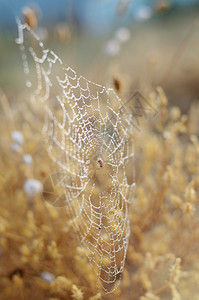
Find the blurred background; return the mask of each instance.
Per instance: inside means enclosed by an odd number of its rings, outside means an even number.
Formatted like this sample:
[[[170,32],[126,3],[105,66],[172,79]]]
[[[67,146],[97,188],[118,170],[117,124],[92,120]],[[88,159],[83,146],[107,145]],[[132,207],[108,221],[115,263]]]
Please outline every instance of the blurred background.
[[[189,107],[191,101],[196,100],[199,90],[197,82],[198,78],[199,65],[198,61],[199,45],[198,27],[199,23],[199,0],[161,0],[138,0],[76,0],[40,1],[11,0],[7,1],[0,0],[0,86],[11,98],[24,89],[25,83],[20,53],[15,42],[17,35],[17,28],[15,17],[19,16],[23,20],[32,19],[34,29],[46,46],[51,48],[62,58],[63,62],[75,69],[80,74],[91,80],[107,86],[113,86],[114,80],[119,78],[129,90],[142,90],[146,92],[160,84],[165,90],[170,100],[181,107],[185,112]]]
[[[0,159],[0,294],[1,300],[14,299],[81,299],[97,300],[101,299],[168,300],[198,300],[199,288],[199,260],[198,256],[199,242],[198,198],[199,192],[199,100],[199,0],[47,0],[28,1],[22,0],[0,0],[0,93],[1,111],[0,126],[2,133],[0,142],[2,159]],[[131,233],[121,288],[113,294],[100,296],[103,291],[98,288],[98,279],[89,266],[87,249],[77,243],[74,237],[77,230],[70,221],[67,210],[58,210],[53,206],[46,204],[40,194],[45,181],[52,173],[51,161],[46,152],[41,131],[43,124],[43,114],[41,108],[30,101],[24,73],[21,53],[15,41],[18,36],[17,16],[34,30],[47,49],[53,50],[65,64],[71,67],[79,74],[94,82],[113,88],[124,102],[138,90],[147,99],[156,104],[158,114],[143,126],[141,132],[135,131],[135,171],[136,190],[130,219]],[[36,69],[32,66],[30,60],[29,65],[32,72]]]

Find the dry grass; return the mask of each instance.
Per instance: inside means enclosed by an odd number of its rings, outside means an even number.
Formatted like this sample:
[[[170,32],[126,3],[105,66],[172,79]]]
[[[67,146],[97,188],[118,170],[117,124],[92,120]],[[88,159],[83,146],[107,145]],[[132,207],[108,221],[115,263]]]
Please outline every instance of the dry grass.
[[[32,115],[29,106],[24,103],[18,106],[18,111],[10,112],[5,95],[0,95],[5,110],[0,122],[2,132],[1,139],[0,184],[1,195],[0,209],[0,299],[90,299],[119,299],[146,300],[171,299],[176,300],[185,299],[198,300],[199,286],[199,238],[198,198],[199,184],[199,159],[198,122],[199,106],[193,103],[188,115],[181,115],[179,107],[169,107],[165,96],[160,88],[149,95],[149,99],[154,99],[158,107],[158,117],[144,124],[140,132],[135,133],[136,159],[136,194],[132,205],[130,242],[123,277],[119,288],[112,295],[105,295],[100,288],[97,277],[89,265],[85,250],[75,238],[67,210],[50,206],[43,199],[41,195],[31,196],[26,195],[23,188],[24,183],[27,178],[35,178],[43,182],[51,172],[50,165],[50,160],[46,154],[45,147],[40,131],[42,126],[40,116]],[[11,150],[11,133],[17,129],[23,133],[25,141],[18,153]],[[33,165],[25,165],[22,160],[25,153],[31,154],[33,158]],[[43,279],[42,272],[49,272],[54,276],[48,281]]]

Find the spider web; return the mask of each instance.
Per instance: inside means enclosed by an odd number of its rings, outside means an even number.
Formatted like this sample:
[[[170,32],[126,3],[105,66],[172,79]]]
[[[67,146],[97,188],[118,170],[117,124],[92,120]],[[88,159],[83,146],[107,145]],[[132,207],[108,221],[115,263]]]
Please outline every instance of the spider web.
[[[48,152],[53,162],[59,180],[62,184],[66,209],[70,211],[74,229],[82,244],[86,249],[88,259],[98,276],[101,284],[106,293],[112,292],[118,285],[124,267],[130,231],[129,224],[129,210],[133,195],[134,186],[133,175],[133,140],[129,138],[130,122],[123,114],[124,110],[122,101],[111,88],[107,89],[103,86],[90,81],[83,77],[77,75],[73,69],[63,64],[61,59],[52,51],[44,48],[43,44],[27,24],[23,24],[17,19],[19,37],[15,39],[22,52],[24,71],[28,78],[26,83],[27,87],[32,88],[32,100],[43,107],[45,114],[43,132],[47,145]],[[32,58],[33,64],[29,68],[28,60]],[[30,69],[35,75],[34,79],[30,77]]]

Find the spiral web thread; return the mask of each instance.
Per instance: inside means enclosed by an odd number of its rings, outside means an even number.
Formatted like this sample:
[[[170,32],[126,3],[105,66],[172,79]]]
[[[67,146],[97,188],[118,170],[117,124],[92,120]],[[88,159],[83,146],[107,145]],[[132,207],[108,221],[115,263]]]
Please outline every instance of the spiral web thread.
[[[133,195],[134,186],[133,175],[133,140],[129,138],[129,132],[132,128],[131,123],[126,116],[122,102],[112,89],[108,89],[103,86],[90,81],[83,77],[77,75],[75,71],[69,67],[63,65],[62,61],[54,52],[44,48],[43,44],[27,24],[23,24],[17,19],[19,37],[15,40],[20,47],[25,73],[28,77],[35,67],[35,78],[27,79],[26,85],[33,89],[32,100],[43,107],[45,112],[45,119],[43,131],[47,144],[48,152],[51,158],[63,189],[65,207],[70,213],[74,230],[79,238],[87,254],[88,260],[94,269],[105,292],[110,293],[117,287],[124,267],[129,237],[129,210]],[[33,66],[29,67],[30,58],[33,62]]]

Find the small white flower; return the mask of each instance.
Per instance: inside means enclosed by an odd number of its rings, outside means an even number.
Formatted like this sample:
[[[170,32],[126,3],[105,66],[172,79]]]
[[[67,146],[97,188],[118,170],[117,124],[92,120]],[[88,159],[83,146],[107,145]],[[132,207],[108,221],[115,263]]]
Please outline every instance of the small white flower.
[[[14,143],[11,145],[11,149],[13,152],[17,152],[18,153],[22,151],[22,150],[21,146],[17,143]]]
[[[117,55],[120,51],[120,42],[116,39],[111,39],[113,40],[109,40],[106,45],[104,49],[104,51],[107,55],[112,56],[113,56]]]
[[[31,165],[32,163],[32,156],[29,154],[25,154],[23,157],[23,162],[27,165]]]
[[[170,139],[171,137],[171,133],[167,131],[164,131],[163,133],[163,137],[166,139]]]
[[[32,196],[33,196],[42,192],[43,188],[43,184],[38,180],[34,179],[28,179],[24,184],[24,190],[27,195]]]
[[[55,278],[55,277],[52,273],[46,272],[45,271],[41,273],[40,276],[42,279],[48,282],[52,282]]]
[[[137,11],[135,16],[136,20],[143,21],[150,19],[152,16],[152,9],[148,6],[144,5],[140,7]]]
[[[24,138],[23,134],[19,131],[13,131],[12,134],[12,138],[15,143],[22,144],[24,143]]]
[[[129,29],[125,27],[122,27],[120,28],[116,31],[115,36],[120,42],[125,42],[129,40],[131,35],[130,31]]]

